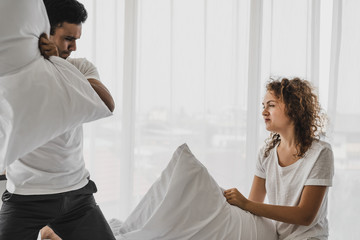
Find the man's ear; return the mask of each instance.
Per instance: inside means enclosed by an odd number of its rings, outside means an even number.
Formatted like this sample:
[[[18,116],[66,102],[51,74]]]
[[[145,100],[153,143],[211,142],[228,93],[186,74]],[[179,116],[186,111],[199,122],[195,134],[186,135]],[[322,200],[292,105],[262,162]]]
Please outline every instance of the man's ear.
[[[57,28],[63,27],[61,26],[64,24],[60,23],[55,26],[56,25],[52,25],[50,28],[50,36],[53,35],[55,35]]]

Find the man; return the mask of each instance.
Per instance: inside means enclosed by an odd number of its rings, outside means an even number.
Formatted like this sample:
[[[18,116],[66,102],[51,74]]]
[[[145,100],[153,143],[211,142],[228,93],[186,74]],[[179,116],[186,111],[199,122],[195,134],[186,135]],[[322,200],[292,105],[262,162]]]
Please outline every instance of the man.
[[[0,240],[25,239],[37,239],[38,233],[41,228],[48,225],[63,239],[115,239],[107,222],[95,201],[93,195],[97,190],[94,182],[89,179],[89,173],[85,167],[82,152],[82,125],[63,134],[28,154],[17,160],[7,168],[6,174],[8,179],[7,188],[2,198],[4,204],[0,213]],[[108,90],[100,81],[96,68],[87,59],[69,59],[71,52],[76,50],[76,40],[80,38],[82,23],[87,19],[87,13],[83,5],[75,0],[44,0],[51,27],[50,38],[43,34],[39,41],[40,51],[45,58],[52,56],[59,56],[73,64],[85,77],[110,111],[114,111],[114,102]]]

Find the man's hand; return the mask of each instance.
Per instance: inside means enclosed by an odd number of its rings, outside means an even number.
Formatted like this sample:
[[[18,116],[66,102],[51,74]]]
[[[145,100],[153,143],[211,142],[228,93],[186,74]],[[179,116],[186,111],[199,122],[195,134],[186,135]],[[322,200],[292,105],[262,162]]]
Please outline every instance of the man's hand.
[[[49,59],[50,56],[59,56],[59,53],[57,48],[55,44],[49,40],[47,35],[48,34],[44,33],[40,35],[39,42],[39,48],[42,56],[44,56],[44,58]]]

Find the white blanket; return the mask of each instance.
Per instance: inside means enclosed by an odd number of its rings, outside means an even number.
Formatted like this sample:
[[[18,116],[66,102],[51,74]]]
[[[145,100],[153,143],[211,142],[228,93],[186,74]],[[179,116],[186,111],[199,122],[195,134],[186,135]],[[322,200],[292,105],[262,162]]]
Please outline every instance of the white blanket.
[[[251,214],[227,203],[222,190],[210,175],[207,170],[194,156],[190,151],[185,143],[176,150],[170,162],[160,177],[153,185],[138,205],[123,224],[115,220],[109,221],[115,235],[118,240],[152,240],[150,239],[165,240],[178,239],[221,240],[225,239],[232,240],[240,239],[245,240],[273,240],[277,239],[276,233],[272,221]]]

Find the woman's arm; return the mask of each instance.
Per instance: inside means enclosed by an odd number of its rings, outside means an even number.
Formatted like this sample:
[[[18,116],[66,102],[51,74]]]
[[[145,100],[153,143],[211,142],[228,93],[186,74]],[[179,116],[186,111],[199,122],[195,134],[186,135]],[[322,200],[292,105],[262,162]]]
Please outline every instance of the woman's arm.
[[[257,202],[263,203],[266,195],[265,181],[266,180],[257,176],[254,176],[254,177],[251,189],[250,194],[248,199],[252,201]]]
[[[230,189],[225,191],[224,194],[228,202],[233,205],[237,206],[256,215],[261,216],[275,220],[292,224],[303,225],[309,226],[316,216],[321,204],[327,188],[326,186],[305,186],[303,189],[299,204],[296,206],[282,206],[266,204],[253,200],[247,199],[236,189]]]

